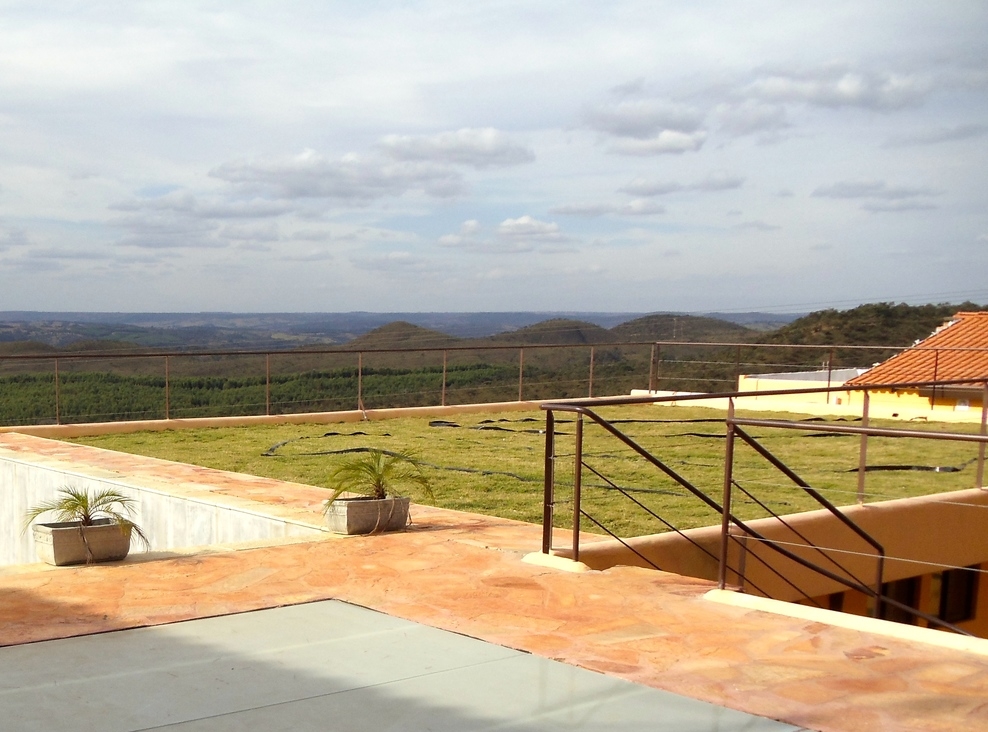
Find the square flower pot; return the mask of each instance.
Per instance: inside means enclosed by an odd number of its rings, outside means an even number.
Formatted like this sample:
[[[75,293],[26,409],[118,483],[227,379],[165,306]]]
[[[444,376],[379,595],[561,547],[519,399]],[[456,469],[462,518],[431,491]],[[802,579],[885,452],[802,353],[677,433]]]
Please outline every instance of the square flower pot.
[[[78,522],[41,523],[33,525],[33,531],[37,554],[41,561],[57,566],[121,560],[129,554],[132,526],[118,524],[108,519],[97,519],[92,526],[83,526]]]
[[[391,497],[383,499],[365,497],[339,498],[330,505],[326,513],[327,524],[331,531],[347,535],[377,533],[385,531],[399,531],[406,527],[408,520],[410,499],[406,497]]]

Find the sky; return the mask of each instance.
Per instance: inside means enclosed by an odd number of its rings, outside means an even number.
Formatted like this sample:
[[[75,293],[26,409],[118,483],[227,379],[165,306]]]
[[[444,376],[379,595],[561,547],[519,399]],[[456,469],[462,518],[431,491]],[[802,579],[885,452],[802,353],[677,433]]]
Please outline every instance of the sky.
[[[0,310],[166,312],[523,311],[802,311],[883,301],[988,303],[988,5],[981,0],[758,1],[428,2],[52,2],[0,2]]]

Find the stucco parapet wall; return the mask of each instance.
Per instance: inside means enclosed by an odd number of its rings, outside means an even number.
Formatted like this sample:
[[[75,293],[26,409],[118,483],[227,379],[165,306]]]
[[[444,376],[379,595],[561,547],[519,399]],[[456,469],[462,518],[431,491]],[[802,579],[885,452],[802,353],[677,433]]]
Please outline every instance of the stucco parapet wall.
[[[195,546],[283,540],[293,537],[328,538],[319,510],[326,491],[315,487],[187,465],[18,434],[0,435],[0,507],[7,516],[22,517],[30,506],[54,498],[58,489],[66,485],[91,490],[110,488],[136,499],[138,515],[134,519],[146,530],[154,550],[165,551]],[[30,537],[20,530],[20,520],[0,524],[0,564],[16,564],[34,561]]]
[[[853,392],[849,403],[845,392],[833,393],[842,397],[842,404],[808,401],[808,394],[761,396],[756,392],[746,392],[744,396],[735,399],[735,407],[740,410],[755,411],[788,412],[797,415],[845,417],[860,417],[862,413],[861,395]],[[951,408],[913,408],[890,402],[883,402],[873,396],[869,408],[869,418],[918,422],[981,423],[981,409],[973,407],[962,411]],[[658,401],[657,406],[706,407],[727,411],[729,404],[728,398]],[[632,390],[631,397],[668,397],[687,396],[686,392]]]
[[[707,600],[731,606],[791,617],[877,635],[891,637],[980,655],[988,657],[988,640],[955,634],[931,628],[926,628],[840,612],[740,593],[734,590],[709,590],[703,597]]]
[[[964,567],[988,561],[988,532],[984,531],[983,514],[988,505],[988,490],[974,488],[943,493],[840,507],[842,513],[883,545],[886,553],[883,579],[889,581],[920,575],[948,567]],[[672,532],[629,538],[622,542],[609,539],[580,547],[580,560],[591,568],[600,570],[619,565],[649,566],[643,556],[665,571],[712,580],[717,578],[721,530],[719,525],[684,530],[682,535]],[[785,515],[785,525],[770,517],[749,521],[747,525],[768,539],[785,542],[790,550],[812,562],[820,563],[819,554],[805,546],[805,540],[828,549],[848,569],[860,577],[873,577],[876,554],[825,509]],[[752,584],[768,591],[775,599],[798,600],[802,596],[768,567],[774,567],[813,597],[846,589],[842,584],[784,560],[769,549],[750,541],[743,550],[760,557],[758,562],[748,560],[746,573]],[[741,547],[733,541],[729,549],[728,566],[739,567]],[[728,579],[733,584],[739,580],[731,570]],[[561,550],[560,555],[569,556],[569,551]]]
[[[290,414],[156,420],[145,420],[53,425],[0,426],[0,433],[17,433],[41,437],[62,438],[130,433],[144,431],[159,431],[224,427],[243,427],[259,425],[340,423],[383,420],[409,417],[413,418],[438,417],[483,412],[537,411],[544,402],[540,401],[513,401],[506,402],[437,406],[318,412]]]

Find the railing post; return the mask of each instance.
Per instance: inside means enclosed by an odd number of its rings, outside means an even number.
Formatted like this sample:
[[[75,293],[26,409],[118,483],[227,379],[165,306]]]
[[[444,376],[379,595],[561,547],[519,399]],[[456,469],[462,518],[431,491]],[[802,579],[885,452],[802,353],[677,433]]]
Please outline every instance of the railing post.
[[[358,352],[358,385],[357,406],[359,411],[364,411],[364,405],[362,397],[362,364],[363,356],[362,352]]]
[[[657,391],[658,360],[659,352],[659,346],[657,343],[653,343],[651,350],[649,377],[649,384],[648,388],[650,393]]]
[[[542,553],[547,554],[551,553],[553,523],[554,493],[554,462],[555,458],[554,449],[555,444],[554,425],[554,414],[550,409],[546,414],[544,469],[543,526]]]
[[[740,388],[739,382],[741,373],[740,367],[741,359],[741,345],[739,344],[736,351],[734,384],[731,386],[731,390],[736,390]]]
[[[986,447],[985,441],[979,444],[977,465],[976,472],[976,488],[985,488],[984,474]],[[985,382],[982,393],[982,404],[981,427],[980,433],[983,437],[988,435],[988,382]]]
[[[589,376],[588,397],[593,398],[594,365],[595,363],[595,348],[591,345],[590,351]]]
[[[881,618],[882,604],[881,598],[882,596],[883,579],[884,567],[884,555],[880,554],[877,559],[876,595],[873,616],[877,619]]]
[[[60,387],[59,362],[56,357],[54,360],[54,379],[55,401],[55,415],[56,425],[61,425],[60,416]]]
[[[519,402],[523,401],[523,381],[524,359],[524,348],[519,348],[519,364],[518,387],[518,400]]]
[[[266,376],[265,390],[266,416],[270,416],[271,412],[271,385],[270,362],[270,354],[265,354],[265,378]]]
[[[170,420],[170,356],[164,356],[165,366],[165,419]]]
[[[580,544],[579,540],[581,512],[582,472],[583,427],[584,425],[583,414],[579,413],[577,417],[575,431],[574,478],[573,501],[573,526],[572,541],[573,561],[579,561],[579,552]]]
[[[733,481],[733,468],[735,435],[734,414],[734,399],[729,397],[726,424],[723,495],[721,525],[721,538],[718,577],[718,584],[720,589],[725,589],[727,578],[728,545],[730,526],[731,504],[731,497]]]
[[[446,407],[447,376],[448,351],[444,350],[443,355],[442,385],[441,390],[441,406]]]
[[[860,505],[864,502],[865,479],[867,466],[867,456],[868,436],[865,432],[861,437],[859,452],[859,459],[857,489],[857,500]],[[868,427],[869,423],[870,393],[866,388],[862,393],[863,399],[861,427]]]
[[[832,378],[834,354],[834,350],[830,349],[827,365],[827,388],[830,389],[832,385]],[[831,393],[829,390],[826,395],[826,402],[829,406],[831,397]]]

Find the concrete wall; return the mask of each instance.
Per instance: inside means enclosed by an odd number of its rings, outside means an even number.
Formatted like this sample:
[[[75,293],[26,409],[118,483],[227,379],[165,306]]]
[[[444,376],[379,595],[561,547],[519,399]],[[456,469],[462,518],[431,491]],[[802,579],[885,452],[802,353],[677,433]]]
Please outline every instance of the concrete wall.
[[[210,499],[174,494],[116,479],[104,478],[0,456],[0,557],[0,566],[37,562],[31,531],[22,531],[24,514],[33,505],[56,497],[59,488],[68,485],[78,489],[97,490],[111,488],[137,500],[137,512],[134,519],[150,538],[152,550],[159,551],[215,544],[231,544],[294,537],[324,535],[320,527],[271,516],[252,510],[246,501],[220,496]]]

